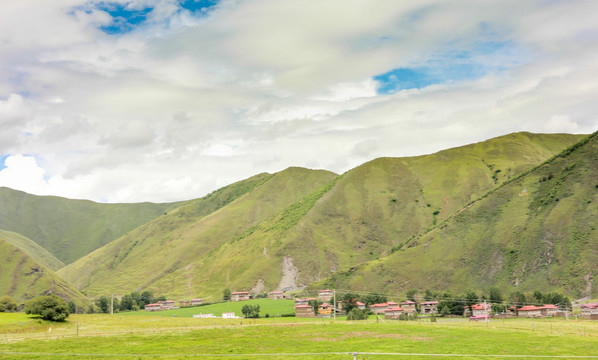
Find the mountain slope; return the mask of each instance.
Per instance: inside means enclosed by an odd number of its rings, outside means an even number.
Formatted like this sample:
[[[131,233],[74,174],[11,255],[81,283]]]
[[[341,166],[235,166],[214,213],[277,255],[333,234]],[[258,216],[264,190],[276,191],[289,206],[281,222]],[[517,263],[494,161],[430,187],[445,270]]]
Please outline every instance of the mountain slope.
[[[335,274],[324,284],[335,287],[400,292],[410,289],[449,289],[459,293],[470,289],[487,289],[492,286],[498,286],[506,291],[521,290],[561,291],[576,296],[590,296],[598,294],[591,282],[598,272],[598,233],[596,229],[598,212],[598,132],[525,175],[506,184],[466,207],[436,229],[412,241],[391,255]]]
[[[175,221],[184,208],[178,209],[134,231],[62,270],[60,274],[91,294],[149,288],[156,292],[180,296],[206,295],[219,296],[224,287],[256,291],[300,287],[326,278],[335,271],[386,255],[426,229],[430,228],[501,182],[544,161],[578,140],[580,136],[559,134],[545,135],[518,133],[430,155],[408,158],[381,158],[362,165],[339,177],[325,172],[319,173],[303,169],[291,169],[276,175],[237,200],[209,215],[188,223]]]
[[[1,238],[19,248],[34,260],[50,269],[50,270],[55,271],[63,267],[66,265],[43,248],[31,240],[17,233],[3,230],[0,229],[0,238]]]
[[[17,247],[6,241],[0,234],[0,294],[12,296],[19,303],[23,303],[27,300],[41,295],[56,294],[68,301],[72,300],[80,307],[84,307],[88,302],[83,294],[44,266],[34,260]]]
[[[102,204],[84,200],[74,200],[51,196],[36,196],[0,186],[0,229],[18,233],[30,239],[48,251],[64,263],[69,263],[89,253],[95,249],[113,240],[121,235],[177,206],[182,203],[160,204],[147,203],[131,204]]]
[[[102,294],[107,291],[118,292],[129,292],[133,290],[146,288],[171,273],[208,254],[223,243],[238,236],[249,228],[280,211],[290,204],[308,194],[314,186],[320,186],[335,178],[336,174],[327,171],[290,168],[273,175],[263,174],[229,186],[207,197],[193,201],[140,227],[61,270],[59,274],[90,294]],[[198,212],[208,201],[219,201],[237,188],[247,189],[243,195],[212,212]]]
[[[187,279],[195,279],[194,292],[218,296],[224,287],[249,290],[262,283],[265,290],[300,287],[325,278],[335,271],[384,255],[451,214],[473,199],[494,188],[496,184],[540,163],[578,140],[580,136],[562,135],[541,135],[518,133],[430,155],[411,158],[385,158],[377,159],[351,170],[327,186],[313,192],[309,197],[302,199],[272,218],[267,219],[238,238],[232,239],[206,256],[163,278],[153,287],[175,293],[189,285]]]

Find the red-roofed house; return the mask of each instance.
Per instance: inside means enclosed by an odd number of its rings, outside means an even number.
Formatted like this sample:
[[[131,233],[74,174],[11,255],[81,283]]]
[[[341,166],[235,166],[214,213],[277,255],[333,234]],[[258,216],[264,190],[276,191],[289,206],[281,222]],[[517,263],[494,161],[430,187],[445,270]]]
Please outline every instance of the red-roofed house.
[[[539,307],[532,305],[527,305],[529,306],[524,306],[518,309],[517,308],[518,316],[519,317],[526,317],[530,318],[535,317],[541,317],[542,315],[541,307]]]
[[[469,317],[469,321],[484,321],[489,319],[491,317],[488,315],[476,315],[478,316],[473,316]]]
[[[189,300],[183,300],[179,301],[179,303],[180,308],[181,307],[186,307],[191,305],[189,304],[191,304]]]
[[[438,301],[427,301],[420,304],[422,314],[435,314],[437,313],[437,309]]]
[[[478,303],[480,304],[476,304],[472,305],[472,315],[473,317],[480,316],[486,316],[490,315],[491,309],[491,304],[487,303]]]
[[[198,298],[194,299],[191,299],[190,304],[192,306],[194,306],[202,304],[203,300]]]
[[[413,301],[408,300],[400,303],[400,305],[404,310],[405,313],[410,314],[414,314],[416,311],[416,303]]]
[[[295,299],[294,302],[295,300],[295,305],[304,305],[308,304],[309,299]]]
[[[542,316],[547,317],[551,317],[556,316],[557,311],[559,310],[558,306],[551,304],[546,304],[539,308],[541,308],[541,312]]]
[[[385,314],[385,319],[398,320],[399,320],[400,315],[403,313],[404,309],[400,307],[396,306],[395,306],[387,308],[384,312]]]
[[[365,303],[359,302],[361,301],[356,301],[355,305],[356,305],[357,308],[361,310],[365,310],[366,306]]]
[[[145,305],[145,311],[161,311],[162,309],[161,304],[155,303],[151,304],[149,304]]]
[[[315,313],[313,307],[309,305],[296,305],[295,308],[295,317],[305,318],[314,317],[315,317]]]
[[[582,317],[587,318],[591,318],[595,316],[598,316],[598,303],[585,303],[587,304],[583,304],[579,307],[581,308],[581,313]]]
[[[268,295],[270,299],[275,300],[284,299],[285,297],[285,296],[284,292],[280,291],[273,291],[268,294]]]
[[[387,303],[381,303],[377,304],[373,304],[369,306],[370,311],[375,314],[384,314],[386,309],[388,308],[388,307]]]
[[[327,303],[323,303],[318,306],[318,312],[321,317],[330,317],[332,310],[332,309],[331,305]]]
[[[240,301],[249,300],[249,293],[247,292],[233,292],[231,295],[231,301],[236,302]]]
[[[318,299],[325,301],[329,301],[333,298],[333,294],[334,294],[333,290],[327,289],[325,290],[319,290],[318,293]]]

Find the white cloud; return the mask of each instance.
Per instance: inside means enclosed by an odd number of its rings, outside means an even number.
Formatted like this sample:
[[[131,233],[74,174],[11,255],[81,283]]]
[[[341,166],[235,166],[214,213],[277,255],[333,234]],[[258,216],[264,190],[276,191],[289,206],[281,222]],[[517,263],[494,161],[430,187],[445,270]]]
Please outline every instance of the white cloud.
[[[136,9],[155,6],[146,23],[129,33],[111,37],[97,28],[111,22],[108,12],[90,9],[86,0],[22,1],[0,3],[0,108],[0,154],[31,154],[9,156],[13,164],[0,172],[2,184],[11,184],[25,191],[107,201],[169,201],[201,196],[216,188],[264,171],[278,171],[290,166],[324,168],[341,173],[373,157],[417,155],[521,130],[541,132],[591,132],[597,130],[598,56],[598,5],[589,1],[550,2],[505,0],[500,2],[458,1],[377,2],[365,1],[221,1],[209,16],[193,17],[190,12],[178,11],[173,0],[118,1]],[[373,77],[399,67],[428,66],[441,63],[446,56],[462,56],[459,62],[475,61],[492,70],[482,78],[451,82],[379,96]],[[468,51],[482,44],[508,44],[487,56],[478,52],[467,59]]]

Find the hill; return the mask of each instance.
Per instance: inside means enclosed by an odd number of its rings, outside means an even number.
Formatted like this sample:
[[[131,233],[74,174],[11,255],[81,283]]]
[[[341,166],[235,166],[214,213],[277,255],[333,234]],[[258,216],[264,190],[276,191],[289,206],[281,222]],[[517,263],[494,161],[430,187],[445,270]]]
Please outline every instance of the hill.
[[[164,293],[191,296],[196,296],[196,285],[205,281],[205,272],[190,274],[183,279],[185,285],[176,289],[156,288],[152,286],[177,270],[187,268],[189,264],[197,259],[209,256],[211,252],[229,240],[238,236],[260,222],[276,214],[289,205],[308,194],[315,187],[327,183],[338,176],[328,171],[297,168],[291,168],[275,174],[261,174],[226,187],[204,198],[192,201],[142,226],[59,271],[60,275],[91,295],[102,294],[108,292],[123,293],[138,289],[152,288],[158,293]]]
[[[0,229],[15,232],[34,241],[64,263],[69,263],[108,243],[127,232],[147,222],[180,205],[182,203],[159,204],[148,203],[128,204],[103,204],[85,200],[75,200],[52,196],[36,196],[0,186]]]
[[[9,295],[15,299],[19,304],[23,304],[27,300],[42,295],[54,294],[58,295],[67,301],[72,300],[80,307],[84,307],[88,302],[83,294],[44,266],[37,262],[17,247],[6,241],[0,234],[0,294],[5,295]]]
[[[410,289],[448,289],[458,293],[471,289],[487,289],[496,286],[506,291],[559,291],[579,297],[597,295],[598,291],[592,287],[592,282],[598,271],[598,233],[596,228],[598,193],[598,132],[547,161],[547,162],[491,191],[462,209],[431,231],[406,243],[397,251],[385,257],[343,270],[323,283],[330,287],[400,292]]]
[[[31,240],[17,233],[3,230],[0,230],[0,237],[6,241],[19,248],[33,259],[53,271],[57,270],[64,267],[64,263],[59,260],[43,248]]]
[[[250,190],[243,196],[208,215],[195,216],[184,206],[143,226],[60,271],[61,275],[90,294],[105,294],[112,291],[129,292],[135,289],[150,289],[157,293],[175,296],[220,296],[223,288],[258,292],[276,289],[296,289],[327,278],[337,271],[388,255],[488,191],[545,161],[582,137],[574,135],[517,133],[429,155],[407,158],[383,158],[374,160],[338,176],[328,172],[292,168],[274,175]],[[350,284],[355,287],[370,286],[367,282]],[[200,209],[202,199],[194,205]]]

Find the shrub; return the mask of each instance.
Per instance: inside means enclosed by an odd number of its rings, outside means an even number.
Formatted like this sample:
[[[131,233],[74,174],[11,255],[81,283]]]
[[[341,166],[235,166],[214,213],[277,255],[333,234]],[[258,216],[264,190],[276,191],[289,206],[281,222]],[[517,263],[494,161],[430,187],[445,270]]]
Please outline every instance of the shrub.
[[[41,296],[29,301],[25,304],[25,312],[28,314],[32,314],[39,315],[43,320],[58,321],[64,321],[69,315],[68,304],[59,297],[55,295],[50,295],[48,296]]]
[[[0,298],[0,312],[3,312],[16,311],[17,307],[17,305],[13,298],[7,295],[6,295]]]
[[[362,310],[357,308],[353,308],[348,314],[346,319],[349,320],[366,320],[367,318],[367,310]]]

